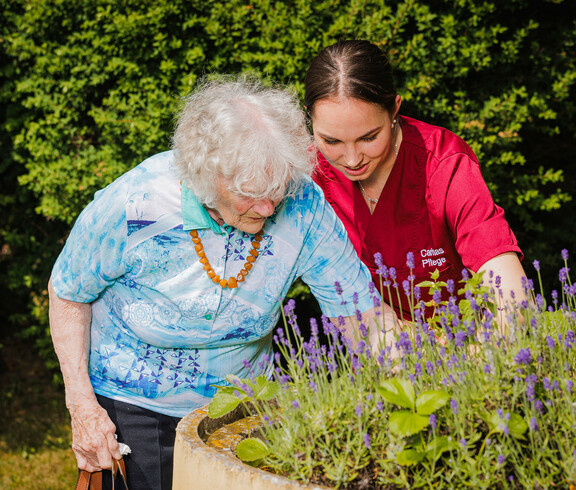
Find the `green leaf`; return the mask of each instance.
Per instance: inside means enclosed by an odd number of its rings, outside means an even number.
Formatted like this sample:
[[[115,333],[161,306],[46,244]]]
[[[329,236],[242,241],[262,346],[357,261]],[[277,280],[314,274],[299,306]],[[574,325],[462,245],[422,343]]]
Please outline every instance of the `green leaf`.
[[[232,374],[229,374],[225,376],[225,380],[229,383],[234,386],[238,386],[239,385],[244,384],[244,382],[241,378],[237,376]]]
[[[449,394],[443,391],[436,390],[434,391],[427,391],[420,394],[416,400],[416,413],[423,415],[429,415],[445,405],[450,398]]]
[[[496,410],[488,415],[487,422],[490,429],[491,430],[498,433],[503,433],[506,425],[508,426],[509,434],[513,437],[519,439],[524,440],[524,433],[528,430],[528,425],[520,415],[513,413],[510,414],[510,419],[507,421],[501,418]]]
[[[246,438],[239,443],[236,448],[236,456],[243,461],[255,461],[263,458],[268,455],[270,451],[268,447],[265,442],[260,439],[256,438]]]
[[[268,380],[263,386],[259,392],[255,395],[256,400],[268,401],[274,398],[278,394],[279,390],[279,386],[277,382],[272,381]]]
[[[433,287],[435,286],[435,282],[431,281],[423,281],[415,285],[421,288],[427,288]]]
[[[426,458],[431,461],[435,461],[446,451],[450,449],[453,445],[447,436],[440,436],[434,438],[428,445],[426,451]]]
[[[389,419],[389,428],[391,432],[402,437],[406,437],[420,432],[429,425],[429,417],[413,413],[409,411],[398,411],[390,414]]]
[[[511,435],[516,438],[521,440],[525,439],[524,434],[528,429],[528,425],[522,417],[517,414],[512,413],[509,421],[508,422],[508,427]]]
[[[210,403],[208,409],[208,414],[210,418],[218,418],[223,416],[235,409],[239,405],[242,400],[235,395],[228,393],[217,393],[213,399]]]
[[[388,402],[402,407],[414,410],[415,406],[415,394],[413,385],[409,381],[404,379],[394,378],[395,379],[385,380],[377,389],[380,395]]]
[[[409,466],[420,463],[426,455],[425,453],[417,451],[413,449],[406,449],[396,454],[396,459],[397,463],[403,466]]]
[[[235,388],[237,387],[231,386],[209,385],[212,387],[216,388],[218,393],[224,393],[233,394],[235,390],[236,391],[242,391]]]

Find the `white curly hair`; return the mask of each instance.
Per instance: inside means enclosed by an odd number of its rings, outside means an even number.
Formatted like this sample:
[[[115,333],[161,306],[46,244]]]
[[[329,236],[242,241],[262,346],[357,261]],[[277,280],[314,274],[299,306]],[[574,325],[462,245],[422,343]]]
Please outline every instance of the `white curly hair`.
[[[219,178],[226,178],[231,191],[241,196],[277,201],[295,193],[303,179],[311,174],[315,161],[311,136],[307,129],[304,115],[294,91],[266,86],[255,76],[221,76],[213,80],[201,82],[193,92],[185,98],[183,107],[178,117],[172,145],[175,152],[175,161],[180,175],[199,201],[208,206],[214,206],[217,198],[216,183]]]

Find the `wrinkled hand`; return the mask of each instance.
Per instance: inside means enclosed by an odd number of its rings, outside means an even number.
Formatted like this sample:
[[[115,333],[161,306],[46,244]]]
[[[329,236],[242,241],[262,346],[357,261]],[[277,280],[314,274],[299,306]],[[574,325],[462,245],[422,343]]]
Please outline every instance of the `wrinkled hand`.
[[[91,472],[112,468],[112,458],[119,460],[121,456],[118,443],[115,437],[116,428],[105,410],[95,401],[85,401],[70,407],[72,434],[73,439],[72,448],[76,457],[79,469]]]

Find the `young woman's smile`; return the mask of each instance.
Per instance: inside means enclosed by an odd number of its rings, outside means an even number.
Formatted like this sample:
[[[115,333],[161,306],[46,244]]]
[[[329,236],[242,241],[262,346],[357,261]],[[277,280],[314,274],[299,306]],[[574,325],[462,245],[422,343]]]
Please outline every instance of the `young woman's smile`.
[[[350,97],[335,97],[318,100],[314,105],[312,117],[314,136],[317,145],[324,156],[331,164],[351,180],[367,180],[383,171],[383,167],[393,165],[395,157],[396,132],[393,128],[393,116],[381,106]],[[397,101],[396,113],[400,103],[400,97]]]

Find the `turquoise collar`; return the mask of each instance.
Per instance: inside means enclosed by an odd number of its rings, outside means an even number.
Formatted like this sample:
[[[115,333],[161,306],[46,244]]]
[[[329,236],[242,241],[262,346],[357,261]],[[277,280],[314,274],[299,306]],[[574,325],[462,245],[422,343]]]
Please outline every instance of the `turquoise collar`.
[[[214,233],[221,234],[225,234],[225,232],[211,217],[205,207],[201,204],[199,202],[193,193],[188,188],[183,180],[181,188],[181,206],[183,221],[183,230],[202,229],[211,229]]]

